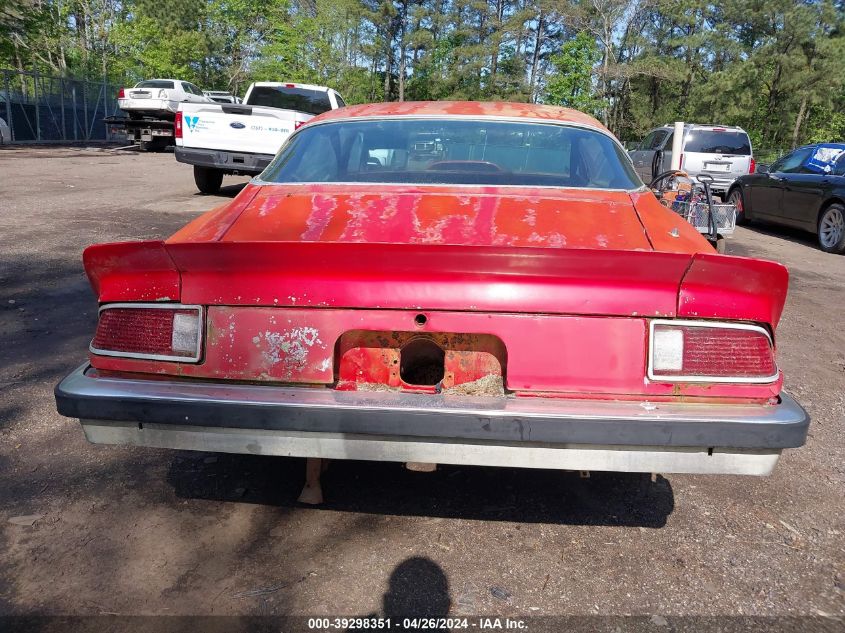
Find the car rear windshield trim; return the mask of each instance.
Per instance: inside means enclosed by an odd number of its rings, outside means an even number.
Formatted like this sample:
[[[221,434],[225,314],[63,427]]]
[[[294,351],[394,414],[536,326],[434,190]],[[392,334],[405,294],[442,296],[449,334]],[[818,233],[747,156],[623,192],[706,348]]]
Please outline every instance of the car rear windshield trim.
[[[146,81],[142,81],[137,84],[134,88],[142,88],[165,89],[174,89],[174,81],[151,80]]]

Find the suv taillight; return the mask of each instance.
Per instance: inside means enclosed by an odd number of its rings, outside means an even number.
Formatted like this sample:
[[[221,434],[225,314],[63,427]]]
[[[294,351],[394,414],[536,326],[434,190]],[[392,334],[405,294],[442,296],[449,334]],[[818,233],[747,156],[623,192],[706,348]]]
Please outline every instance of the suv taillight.
[[[178,109],[175,115],[174,130],[174,135],[176,139],[183,138],[183,113]]]
[[[749,174],[751,174],[755,173],[756,169],[756,161],[752,158],[750,159]]]
[[[197,362],[201,354],[203,313],[201,306],[150,304],[107,304],[100,309],[98,325],[89,349],[93,354],[131,358],[188,362]]]
[[[716,323],[704,321],[687,321],[653,320],[651,324],[649,351],[648,379],[671,382],[736,382],[759,383],[775,382],[778,375],[771,338],[765,329],[755,325],[731,323]]]
[[[121,87],[118,92],[117,97],[119,99],[124,99],[125,97],[125,88]]]

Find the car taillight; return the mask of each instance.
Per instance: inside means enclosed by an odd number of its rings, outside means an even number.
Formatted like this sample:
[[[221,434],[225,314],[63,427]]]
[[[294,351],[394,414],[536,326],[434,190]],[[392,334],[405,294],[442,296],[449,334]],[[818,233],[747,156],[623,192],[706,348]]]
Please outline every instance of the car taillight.
[[[131,358],[196,362],[200,359],[202,339],[202,308],[198,306],[151,304],[112,304],[101,307],[96,333],[89,347],[93,354]]]
[[[684,155],[683,153],[680,154],[679,163],[679,170],[682,169],[683,169]]]
[[[653,320],[650,325],[648,379],[674,382],[743,382],[764,383],[776,381],[778,374],[771,337],[764,328],[753,325],[699,321],[683,321]]]
[[[294,129],[297,130],[301,127],[307,122],[305,121],[296,121],[294,124]]]
[[[122,87],[121,87],[118,92],[117,97],[119,99],[124,99],[125,97],[125,89]]]
[[[755,173],[756,168],[756,164],[755,160],[752,158],[750,159],[749,174],[751,174]]]
[[[183,138],[183,114],[181,111],[177,111],[175,115],[174,130],[174,134],[175,138]]]

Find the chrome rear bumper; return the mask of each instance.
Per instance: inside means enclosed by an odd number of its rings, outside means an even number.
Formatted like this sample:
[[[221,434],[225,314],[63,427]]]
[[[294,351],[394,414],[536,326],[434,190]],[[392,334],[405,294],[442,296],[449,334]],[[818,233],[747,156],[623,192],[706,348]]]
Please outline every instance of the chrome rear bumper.
[[[55,388],[59,413],[81,419],[89,440],[96,443],[125,444],[227,452],[324,457],[616,471],[768,474],[782,449],[803,445],[809,422],[806,412],[785,393],[779,405],[696,404],[502,397],[477,397],[385,392],[345,392],[322,388],[304,388],[97,376],[96,371],[82,365]]]

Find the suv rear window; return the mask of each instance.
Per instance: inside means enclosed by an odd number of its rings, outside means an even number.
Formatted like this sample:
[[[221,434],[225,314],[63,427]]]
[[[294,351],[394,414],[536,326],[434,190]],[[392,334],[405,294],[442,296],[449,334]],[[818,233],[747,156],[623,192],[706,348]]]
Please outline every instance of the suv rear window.
[[[327,91],[300,88],[257,86],[252,89],[247,105],[263,106],[294,110],[316,115],[332,110]]]
[[[750,141],[747,134],[743,132],[694,129],[687,136],[684,151],[693,153],[711,153],[741,155],[751,155]]]
[[[142,81],[137,84],[134,88],[143,88],[166,89],[174,89],[174,81],[152,80],[148,80],[146,81]]]

